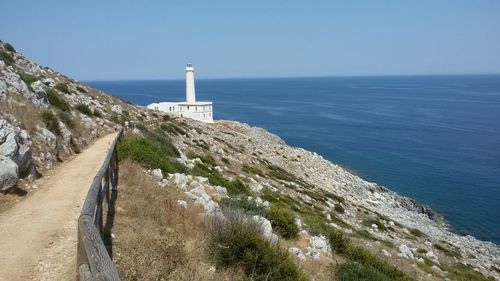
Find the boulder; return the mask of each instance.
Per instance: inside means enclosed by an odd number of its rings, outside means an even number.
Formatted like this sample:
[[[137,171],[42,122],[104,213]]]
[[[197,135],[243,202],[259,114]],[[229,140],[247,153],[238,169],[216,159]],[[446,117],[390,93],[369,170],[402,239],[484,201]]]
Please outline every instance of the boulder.
[[[9,158],[4,156],[0,155],[0,192],[4,192],[11,188],[15,186],[19,178],[19,176],[18,167],[16,163]]]
[[[414,259],[414,256],[410,249],[407,245],[401,244],[398,248],[399,253],[398,256],[409,259]]]
[[[32,162],[32,153],[31,149],[32,143],[31,137],[27,131],[13,126],[4,119],[0,119],[0,154],[11,159],[16,163],[18,167],[18,171],[21,176],[26,175],[29,173]]]
[[[177,200],[177,203],[181,208],[186,209],[188,205],[186,201],[182,200]]]
[[[321,235],[317,236],[314,236],[310,237],[310,247],[323,253],[330,253],[331,251],[328,241],[325,236]]]
[[[163,175],[161,169],[157,169],[159,168],[152,170],[152,172],[151,173],[154,178],[158,180],[162,180],[163,179]]]
[[[118,105],[113,105],[111,108],[112,111],[118,114],[122,114],[123,112],[122,106]]]
[[[265,218],[261,216],[256,215],[252,217],[252,220],[256,223],[259,228],[260,233],[269,241],[275,244],[278,240],[278,236],[272,232],[272,226],[270,221]]]
[[[59,121],[58,123],[58,127],[60,131],[64,141],[65,141],[65,143],[69,144],[72,138],[72,134],[71,131],[68,130],[66,126],[63,122]]]
[[[31,86],[32,88],[35,93],[37,99],[43,104],[48,106],[48,97],[47,93],[44,88],[44,84],[41,81],[37,81],[31,84]]]

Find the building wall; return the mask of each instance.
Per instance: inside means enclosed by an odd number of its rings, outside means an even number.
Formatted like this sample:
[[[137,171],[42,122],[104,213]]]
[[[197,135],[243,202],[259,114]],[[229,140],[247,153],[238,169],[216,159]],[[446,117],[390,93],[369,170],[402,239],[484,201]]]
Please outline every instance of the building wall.
[[[207,102],[187,104],[183,103],[165,102],[161,102],[159,103],[153,103],[147,106],[148,110],[149,109],[160,111],[170,114],[177,117],[182,117],[189,118],[203,122],[209,123],[213,123],[213,112],[212,103],[207,103]]]
[[[177,116],[184,117],[194,119],[200,121],[209,123],[213,123],[213,118],[212,105],[211,103],[209,104],[188,104],[190,105],[183,104],[179,104],[179,115]]]

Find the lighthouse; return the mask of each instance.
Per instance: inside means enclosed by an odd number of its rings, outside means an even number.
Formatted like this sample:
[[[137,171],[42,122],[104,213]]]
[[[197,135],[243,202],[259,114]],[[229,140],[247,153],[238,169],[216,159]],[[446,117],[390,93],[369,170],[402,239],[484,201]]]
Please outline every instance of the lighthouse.
[[[194,69],[193,64],[188,63],[185,69],[186,81],[186,102],[165,102],[153,103],[147,106],[150,109],[161,111],[177,117],[188,118],[207,123],[213,123],[213,114],[212,102],[208,101],[196,101]]]
[[[196,101],[195,91],[194,72],[194,68],[192,64],[188,62],[186,69],[186,102],[189,103],[195,103]]]

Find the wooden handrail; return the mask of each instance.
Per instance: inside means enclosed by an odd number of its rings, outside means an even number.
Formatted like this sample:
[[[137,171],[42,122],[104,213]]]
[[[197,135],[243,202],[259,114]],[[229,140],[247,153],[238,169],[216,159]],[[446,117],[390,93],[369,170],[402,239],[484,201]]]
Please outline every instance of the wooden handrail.
[[[118,184],[118,165],[116,147],[119,142],[122,138],[125,130],[122,128],[113,142],[103,163],[93,180],[84,202],[78,221],[77,271],[77,280],[120,280],[117,271],[113,264],[110,254],[111,250],[106,248],[104,241],[110,241],[111,235],[111,228],[114,217],[114,204],[116,199]],[[107,210],[106,217],[103,216],[103,207]],[[106,206],[102,206],[105,201]]]
[[[120,279],[111,257],[111,250],[110,243],[104,244],[111,241],[111,230],[114,220],[114,205],[117,197],[118,187],[118,170],[117,147],[118,143],[122,140],[125,130],[130,126],[125,126],[120,129],[118,134],[111,145],[104,161],[93,180],[84,202],[78,221],[77,268],[77,280],[86,281],[94,280],[119,281]],[[154,126],[159,125],[162,121],[153,119],[142,122],[144,126]],[[104,217],[104,206],[106,209],[106,217]],[[102,204],[106,201],[106,205]]]

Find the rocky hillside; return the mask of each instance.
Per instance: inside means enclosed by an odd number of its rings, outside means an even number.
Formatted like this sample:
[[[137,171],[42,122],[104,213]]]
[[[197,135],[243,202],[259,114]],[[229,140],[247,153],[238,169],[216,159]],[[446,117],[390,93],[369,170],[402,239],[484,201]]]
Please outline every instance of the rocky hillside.
[[[146,111],[67,77],[49,68],[33,63],[18,52],[9,44],[0,42],[0,192],[5,193],[22,189],[26,192],[31,187],[30,182],[41,176],[54,165],[77,153],[100,135],[113,131],[126,120],[149,118]],[[7,199],[0,197],[0,203]]]

